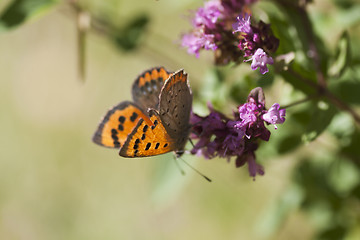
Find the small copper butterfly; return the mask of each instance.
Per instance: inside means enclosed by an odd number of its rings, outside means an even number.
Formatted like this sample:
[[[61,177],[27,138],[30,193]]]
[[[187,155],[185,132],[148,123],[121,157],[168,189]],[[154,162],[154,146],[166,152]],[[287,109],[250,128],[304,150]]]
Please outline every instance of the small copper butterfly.
[[[105,115],[101,121],[93,137],[93,141],[97,144],[107,147],[120,149],[119,154],[124,157],[144,157],[157,155],[173,151],[178,155],[182,154],[191,129],[189,121],[192,104],[192,95],[190,87],[187,80],[187,75],[184,70],[180,70],[174,73],[169,72],[162,67],[148,70],[141,74],[135,81],[132,87],[133,102],[127,101],[122,102],[110,109]]]

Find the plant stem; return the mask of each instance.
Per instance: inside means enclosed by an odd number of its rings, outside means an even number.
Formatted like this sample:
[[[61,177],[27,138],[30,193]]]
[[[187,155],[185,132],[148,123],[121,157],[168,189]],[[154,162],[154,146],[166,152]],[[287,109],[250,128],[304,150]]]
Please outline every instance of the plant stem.
[[[319,97],[319,95],[314,95],[312,96],[308,96],[303,99],[296,101],[287,105],[280,107],[283,109],[289,108],[296,105],[309,101],[312,99]]]
[[[304,83],[317,90],[318,94],[314,95],[319,97],[322,96],[326,97],[331,103],[332,103],[337,107],[342,110],[346,111],[351,114],[354,119],[356,123],[360,125],[360,115],[353,110],[348,104],[344,102],[336,96],[331,92],[329,91],[327,87],[320,86],[320,82],[318,83],[313,82],[313,81],[302,76],[296,72],[291,68],[288,69],[289,73],[291,73],[295,78]],[[287,107],[295,105],[295,103],[297,104],[297,102],[288,105]],[[314,98],[314,96],[309,96],[308,98]],[[302,102],[306,101],[305,99],[303,100],[299,100]]]
[[[356,122],[360,125],[360,115],[357,114],[351,107],[336,96],[327,89],[326,90],[324,93],[325,96],[335,105],[340,109],[341,109],[350,113]]]

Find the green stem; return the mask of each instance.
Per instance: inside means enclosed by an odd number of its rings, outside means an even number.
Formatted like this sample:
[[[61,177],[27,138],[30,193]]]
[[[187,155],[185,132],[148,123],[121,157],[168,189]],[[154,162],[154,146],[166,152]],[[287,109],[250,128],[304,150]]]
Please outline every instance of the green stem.
[[[296,105],[301,104],[305,102],[309,101],[315,98],[319,97],[319,95],[315,95],[311,96],[308,96],[303,99],[296,101],[287,105],[280,107],[285,109],[288,108],[289,108]]]
[[[360,115],[357,114],[348,104],[344,102],[336,96],[331,92],[330,92],[328,88],[320,85],[320,83],[316,83],[311,80],[304,77],[297,73],[291,68],[289,68],[289,73],[293,75],[296,79],[303,82],[304,83],[317,90],[318,94],[317,97],[323,96],[325,97],[333,104],[338,108],[351,114],[354,119],[356,123],[360,125]],[[291,106],[295,104],[289,104]]]

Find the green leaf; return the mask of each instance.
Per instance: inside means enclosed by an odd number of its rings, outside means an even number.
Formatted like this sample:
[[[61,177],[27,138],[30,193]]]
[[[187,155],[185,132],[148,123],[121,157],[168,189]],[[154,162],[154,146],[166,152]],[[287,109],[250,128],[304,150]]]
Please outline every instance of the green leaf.
[[[297,112],[292,115],[293,118],[299,125],[298,129],[303,129],[301,133],[301,138],[304,143],[310,142],[316,139],[330,124],[333,118],[337,112],[337,110],[334,106],[323,101],[312,101],[310,106],[302,111]]]
[[[331,226],[319,234],[316,239],[321,240],[333,240],[344,239],[345,236],[347,232],[347,230],[344,226],[340,225],[334,225],[336,226]]]
[[[294,39],[293,36],[289,23],[282,15],[281,17],[281,12],[268,12],[269,16],[269,21],[271,24],[271,28],[274,34],[277,38],[281,40],[281,43],[280,43],[277,51],[275,52],[278,54],[283,54],[297,50],[296,49],[296,41],[298,41],[298,39]],[[262,4],[264,4],[263,1]]]
[[[342,81],[332,86],[331,87],[332,92],[342,100],[352,104],[360,104],[360,99],[359,95],[360,87],[360,82],[358,81],[352,81],[348,80],[350,81]]]
[[[337,45],[336,56],[334,61],[332,65],[328,70],[328,74],[333,77],[340,77],[347,68],[349,65],[351,59],[350,44],[350,40],[349,36],[347,32],[343,32],[343,33],[340,38]]]
[[[323,205],[325,203],[332,209],[337,209],[341,206],[341,202],[339,198],[329,182],[327,177],[329,168],[329,161],[326,161],[326,159],[322,159],[322,161],[314,161],[314,159],[309,159],[307,160],[303,159],[298,166],[294,169],[293,176],[294,182],[299,185],[303,189],[304,193],[304,200],[302,204],[302,208],[309,209]],[[330,159],[330,162],[334,160],[335,159]]]
[[[343,148],[342,148],[341,152],[346,156],[354,160],[354,164],[355,162],[359,168],[360,166],[360,148],[359,150],[360,142],[360,133],[359,131],[355,131],[352,135],[348,145]]]
[[[356,2],[353,0],[333,0],[333,1],[337,6],[345,9],[349,9],[355,6]]]
[[[287,49],[287,51],[282,53],[294,51],[296,55],[296,59],[297,63],[302,65],[301,66],[307,71],[309,72],[318,71],[316,62],[319,58],[319,67],[325,76],[327,69],[327,62],[328,58],[327,53],[328,52],[323,41],[317,36],[313,28],[313,23],[312,23],[307,11],[303,8],[299,6],[296,2],[291,2],[286,0],[284,1],[279,1],[278,6],[282,11],[285,16],[285,21],[289,23],[289,27],[285,30],[289,33],[295,49]],[[309,53],[314,52],[313,46],[314,44],[318,56],[309,57]],[[283,41],[281,41],[281,45]]]
[[[282,154],[287,153],[294,150],[295,148],[299,146],[301,142],[301,138],[300,134],[293,134],[286,136],[281,139],[278,144],[278,150],[279,154]]]
[[[230,89],[230,98],[237,103],[240,104],[245,102],[248,94],[249,93],[248,89],[242,81],[236,81],[232,86]]]
[[[257,86],[262,87],[262,88],[269,87],[273,84],[274,80],[275,77],[273,72],[268,72],[267,74],[261,75],[257,81]]]
[[[335,115],[328,129],[330,133],[331,133],[337,138],[340,143],[340,145],[342,141],[349,142],[349,139],[354,132],[355,131],[355,127],[354,122],[352,117],[349,113],[345,112],[339,112],[339,113]]]
[[[50,8],[58,2],[55,0],[14,0],[3,12],[0,16],[0,32],[6,30],[11,29],[18,26],[28,20],[38,16],[48,11]]]
[[[281,71],[280,74],[283,78],[284,80],[290,84],[296,89],[301,91],[308,95],[313,95],[316,93],[316,89],[313,88],[315,87],[310,86],[309,83],[316,84],[316,76],[315,72],[310,72],[303,68],[300,64],[296,63],[294,63],[288,71]]]
[[[312,108],[311,113],[311,119],[308,123],[307,129],[305,131],[302,136],[302,139],[305,143],[310,142],[314,140],[328,127],[336,113],[337,113],[337,109],[331,104],[329,104],[323,101],[320,101]]]
[[[114,41],[117,47],[118,47],[122,50],[126,51],[130,51],[136,49],[141,41],[141,39],[144,35],[146,32],[146,27],[147,27],[150,20],[149,17],[143,14],[135,18],[128,22],[126,26],[122,29],[118,30],[114,30],[117,32],[113,38]]]

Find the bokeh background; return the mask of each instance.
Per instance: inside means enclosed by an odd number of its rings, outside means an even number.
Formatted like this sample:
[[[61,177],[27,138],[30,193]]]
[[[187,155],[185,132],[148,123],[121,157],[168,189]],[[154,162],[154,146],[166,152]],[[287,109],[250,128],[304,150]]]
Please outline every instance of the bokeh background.
[[[333,155],[333,149],[338,147],[334,135],[325,133],[312,142],[287,151],[275,149],[276,133],[293,131],[294,125],[282,126],[272,134],[269,145],[260,146],[257,159],[265,166],[266,175],[252,180],[246,168],[235,169],[233,162],[229,163],[222,159],[206,160],[188,155],[182,157],[212,180],[211,184],[179,161],[186,174],[182,176],[171,154],[141,159],[127,159],[119,157],[116,150],[102,148],[92,143],[91,138],[100,119],[107,109],[121,101],[131,99],[130,89],[133,81],[141,72],[155,66],[163,66],[174,71],[183,67],[188,74],[195,98],[194,109],[203,114],[207,100],[217,106],[227,106],[230,114],[237,104],[235,100],[227,95],[227,86],[236,86],[244,100],[250,88],[259,85],[266,87],[268,78],[255,75],[255,80],[244,79],[242,75],[251,74],[248,66],[213,69],[212,53],[203,53],[199,59],[189,55],[179,45],[180,34],[191,28],[188,19],[189,9],[195,9],[204,3],[199,0],[170,1],[160,0],[137,1],[123,0],[97,1],[82,1],[82,6],[91,14],[102,17],[120,29],[125,29],[128,23],[138,18],[141,32],[137,47],[127,47],[125,40],[113,39],[102,31],[87,31],[84,52],[79,51],[79,38],[75,12],[68,2],[54,2],[39,9],[21,24],[7,28],[1,26],[0,43],[0,239],[215,239],[313,239],[321,232],[329,233],[320,239],[360,239],[359,169],[359,159]],[[344,23],[323,29],[324,24],[328,26],[350,14],[360,10],[359,5],[354,3],[350,9],[342,9],[333,1],[319,0],[309,6],[309,10],[322,35],[330,34],[327,44],[332,45],[331,39],[339,36]],[[277,87],[265,91],[269,107],[274,102],[289,104],[291,87],[282,81],[270,77],[271,83]],[[355,131],[347,114],[341,114],[333,125],[333,129],[344,126]],[[84,66],[85,78],[79,80],[79,52],[85,56]],[[359,27],[352,23],[349,27],[355,40],[360,38]],[[0,1],[0,12],[4,13],[14,1]],[[215,72],[225,73],[228,83],[214,79]],[[28,4],[39,4],[40,0],[27,0]],[[287,112],[291,122],[292,109]],[[243,88],[239,81],[248,83]],[[142,21],[147,22],[142,30]]]

